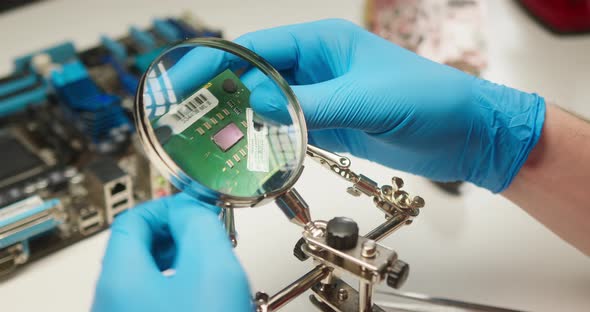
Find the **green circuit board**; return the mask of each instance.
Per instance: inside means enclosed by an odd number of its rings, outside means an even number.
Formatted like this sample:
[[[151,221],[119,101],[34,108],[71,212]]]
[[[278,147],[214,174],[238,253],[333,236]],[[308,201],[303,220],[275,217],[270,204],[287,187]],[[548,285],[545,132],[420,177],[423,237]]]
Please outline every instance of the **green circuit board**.
[[[157,120],[152,122],[159,125],[166,124],[174,128],[174,134],[162,144],[170,157],[189,175],[203,185],[226,194],[243,197],[256,196],[265,193],[266,181],[281,179],[287,172],[281,171],[288,160],[283,151],[277,151],[270,143],[267,127],[254,126],[256,118],[249,104],[250,91],[231,70],[226,70],[217,76],[182,102],[179,109],[172,110]],[[254,150],[262,158],[265,164],[247,164]],[[266,150],[254,149],[254,145],[266,145]],[[261,131],[255,139],[252,135],[255,131]],[[249,142],[256,139],[260,142]]]

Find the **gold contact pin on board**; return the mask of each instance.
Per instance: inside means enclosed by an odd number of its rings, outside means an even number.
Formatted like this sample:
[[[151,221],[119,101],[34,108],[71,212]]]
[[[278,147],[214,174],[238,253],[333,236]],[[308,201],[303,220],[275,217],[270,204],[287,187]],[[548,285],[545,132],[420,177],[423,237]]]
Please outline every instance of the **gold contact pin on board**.
[[[208,130],[210,130],[212,128],[210,124],[207,122],[206,122],[202,125]]]
[[[204,135],[205,133],[205,132],[202,128],[198,127],[197,129],[196,127],[196,131],[201,135]]]
[[[231,114],[230,113],[227,109],[224,109],[226,108],[222,109],[223,113],[227,116]]]
[[[234,167],[234,163],[230,160],[227,160],[226,163],[229,168],[233,168]]]
[[[214,117],[210,118],[210,121],[215,125],[219,122],[214,118],[212,118]]]
[[[240,162],[241,159],[240,158],[237,154],[234,154],[233,157],[234,160],[236,160],[236,162]]]
[[[219,120],[223,120],[225,117],[220,113],[216,113],[216,117],[217,116]]]
[[[247,156],[246,155],[246,151],[245,151],[242,149],[240,149],[239,152],[242,156],[243,157]]]

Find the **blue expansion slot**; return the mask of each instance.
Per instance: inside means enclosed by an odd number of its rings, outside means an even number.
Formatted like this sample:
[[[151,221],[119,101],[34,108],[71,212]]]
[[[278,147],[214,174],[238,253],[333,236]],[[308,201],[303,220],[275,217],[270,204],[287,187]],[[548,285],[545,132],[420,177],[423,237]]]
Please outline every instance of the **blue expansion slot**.
[[[160,19],[154,19],[153,24],[154,31],[161,37],[165,39],[168,43],[172,43],[183,39],[182,33],[173,25],[168,22],[168,21]]]
[[[153,36],[147,32],[140,29],[134,26],[131,26],[129,32],[130,34],[135,43],[144,51],[150,51],[158,47],[155,40]]]
[[[171,18],[170,18],[166,20],[168,22],[180,32],[183,39],[198,37],[200,34],[199,32],[185,23],[185,22]]]
[[[34,74],[30,73],[26,74],[24,73],[22,74],[17,74],[13,76],[5,78],[0,80],[0,97],[10,94],[31,86],[37,82],[37,78]]]
[[[37,88],[11,96],[6,98],[0,99],[0,117],[4,117],[23,110],[27,107],[32,105],[36,105],[44,103],[46,99],[47,89],[45,85],[42,85]]]
[[[138,55],[135,58],[134,67],[142,73],[146,71],[149,67],[154,59],[156,59],[161,53],[167,49],[167,47],[161,47],[152,50],[148,52]]]
[[[118,76],[120,82],[123,87],[123,89],[131,95],[134,96],[136,92],[139,83],[139,79],[135,76],[126,71],[125,69],[117,59],[109,56],[104,59],[104,62],[111,65],[116,72]]]
[[[54,63],[62,64],[76,58],[76,53],[74,45],[70,42],[67,42],[54,46],[50,48],[35,52],[18,58],[14,61],[15,67],[15,72],[20,72],[28,70],[30,66],[31,59],[36,55],[41,53],[45,53],[49,55]]]
[[[176,28],[181,34],[183,39],[198,37],[214,37],[221,38],[223,34],[219,31],[215,31],[208,29],[201,29],[197,30],[184,21],[178,19],[170,18],[165,20]]]
[[[83,64],[77,60],[63,65],[61,69],[51,72],[51,82],[61,102],[65,104],[71,119],[89,136],[94,143],[98,143],[110,137],[112,129],[123,126],[131,129],[131,124],[120,105],[120,99],[116,96],[110,95],[103,92],[90,78]]]
[[[101,44],[106,47],[107,50],[115,57],[117,61],[121,62],[125,62],[127,58],[127,53],[126,49],[122,44],[115,40],[107,36],[103,35],[100,40],[101,40]]]
[[[38,76],[33,72],[33,68],[31,68],[30,63],[33,57],[41,53],[47,53],[50,57],[52,62],[62,64],[76,58],[76,53],[74,45],[68,41],[43,50],[28,54],[14,60],[15,71],[13,76],[0,80],[0,117],[4,117],[23,110],[28,106],[42,103],[46,101],[47,91],[48,91],[45,82],[39,80]]]

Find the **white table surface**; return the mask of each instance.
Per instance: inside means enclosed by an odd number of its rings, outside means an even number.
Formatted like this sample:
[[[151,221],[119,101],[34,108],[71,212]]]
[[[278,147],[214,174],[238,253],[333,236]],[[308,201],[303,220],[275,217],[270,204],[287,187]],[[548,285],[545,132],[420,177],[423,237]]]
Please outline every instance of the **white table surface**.
[[[464,186],[464,195],[458,198],[445,195],[424,179],[397,172],[366,161],[353,158],[354,168],[383,183],[396,173],[406,180],[407,189],[423,196],[428,204],[413,225],[400,231],[385,241],[413,268],[405,290],[532,311],[590,311],[590,259],[565,243],[521,210],[504,199],[472,186]],[[197,1],[106,1],[61,1],[53,0],[0,15],[0,74],[9,73],[13,57],[68,39],[81,49],[96,44],[100,33],[116,36],[123,34],[131,23],[145,27],[154,16],[176,15],[187,9],[210,25],[222,27],[227,37],[233,38],[245,32],[287,23],[301,22],[339,16],[362,24],[363,2],[350,0],[246,1],[235,0]],[[544,95],[585,116],[590,118],[590,37],[558,38],[546,33],[530,20],[509,0],[489,1],[487,24],[490,67],[485,77],[495,81]],[[104,248],[109,235],[108,231],[52,255],[29,266],[14,278],[0,284],[0,311],[85,311],[90,306]],[[240,244],[237,251],[249,275],[253,290],[276,291],[312,267],[310,262],[298,262],[292,255],[293,244],[298,240],[299,230],[287,222],[277,208],[270,205],[263,208],[238,211],[237,216]],[[363,233],[384,219],[367,198],[355,199],[344,193],[346,184],[313,163],[309,163],[297,188],[311,206],[315,219],[328,219],[339,214],[357,219]],[[286,307],[285,311],[313,311],[305,295]]]

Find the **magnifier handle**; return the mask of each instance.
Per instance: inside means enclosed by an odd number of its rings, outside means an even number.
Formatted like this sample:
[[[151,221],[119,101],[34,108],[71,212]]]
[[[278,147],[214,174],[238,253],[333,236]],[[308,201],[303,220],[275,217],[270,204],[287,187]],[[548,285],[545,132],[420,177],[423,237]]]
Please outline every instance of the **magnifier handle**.
[[[313,226],[311,219],[309,207],[298,192],[294,188],[288,189],[288,191],[276,198],[276,204],[283,212],[290,221],[302,227]]]
[[[234,208],[224,208],[222,211],[222,215],[221,217],[223,221],[225,228],[233,247],[237,247],[237,234],[235,226],[234,212]]]

